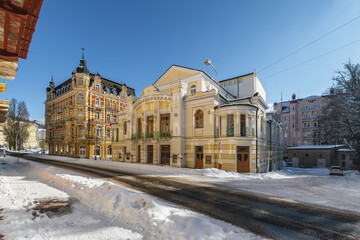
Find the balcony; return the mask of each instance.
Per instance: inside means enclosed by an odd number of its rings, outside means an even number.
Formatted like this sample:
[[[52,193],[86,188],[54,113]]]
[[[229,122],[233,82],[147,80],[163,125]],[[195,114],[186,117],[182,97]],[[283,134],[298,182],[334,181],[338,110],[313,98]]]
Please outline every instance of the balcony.
[[[135,133],[131,135],[131,139],[132,141],[145,140],[152,140],[167,139],[171,139],[172,137],[172,131],[151,131],[153,132],[142,133],[144,132],[139,133]]]

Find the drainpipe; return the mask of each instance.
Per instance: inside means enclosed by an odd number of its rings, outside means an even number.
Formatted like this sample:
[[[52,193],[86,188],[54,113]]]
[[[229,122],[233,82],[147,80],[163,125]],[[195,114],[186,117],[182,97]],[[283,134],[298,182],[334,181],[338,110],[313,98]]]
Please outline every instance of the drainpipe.
[[[256,108],[256,127],[255,125],[256,130],[255,128],[256,132],[255,134],[256,140],[256,173],[260,172],[259,171],[258,162],[258,112],[259,108],[258,107],[254,105]],[[249,99],[249,101],[252,105],[253,103],[251,101],[251,99]]]

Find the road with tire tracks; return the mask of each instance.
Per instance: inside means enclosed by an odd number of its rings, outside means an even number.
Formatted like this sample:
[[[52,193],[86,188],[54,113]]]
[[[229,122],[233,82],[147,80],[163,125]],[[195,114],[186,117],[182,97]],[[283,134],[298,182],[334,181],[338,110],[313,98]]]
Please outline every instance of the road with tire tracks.
[[[158,177],[135,174],[124,170],[111,169],[104,167],[94,167],[76,163],[53,160],[47,160],[24,154],[21,158],[49,165],[68,169],[94,177],[99,177],[110,181],[116,184],[121,184],[186,208],[232,224],[257,234],[266,238],[281,239],[360,239],[360,215],[352,212],[341,210],[331,209],[263,195],[260,194],[222,188],[209,184],[198,183],[167,177]]]

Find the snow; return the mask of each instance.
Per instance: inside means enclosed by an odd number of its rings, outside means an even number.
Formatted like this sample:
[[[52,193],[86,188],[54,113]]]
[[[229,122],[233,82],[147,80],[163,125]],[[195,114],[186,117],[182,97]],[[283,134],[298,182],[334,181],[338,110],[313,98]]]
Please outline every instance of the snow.
[[[242,229],[223,222],[165,202],[145,194],[131,190],[102,179],[96,179],[67,170],[23,160],[16,162],[14,158],[9,157],[1,161],[7,164],[0,164],[0,193],[0,208],[4,209],[0,214],[3,218],[3,223],[0,227],[0,234],[4,235],[6,239],[21,239],[25,238],[34,239],[259,239],[261,238]],[[50,213],[33,210],[36,206],[36,201],[42,201],[56,199],[62,202],[71,203],[71,210],[59,213]],[[104,162],[110,164],[113,162]]]
[[[289,200],[318,205],[322,207],[327,207],[353,211],[360,213],[360,176],[357,171],[345,171],[345,176],[329,176],[329,170],[325,168],[296,168],[288,167],[281,170],[261,174],[253,173],[239,173],[212,168],[208,169],[194,169],[144,164],[104,161],[63,157],[56,156],[38,155],[43,158],[65,161],[70,161],[79,164],[83,164],[95,167],[100,167],[106,169],[114,169],[125,170],[134,173],[161,177],[174,178],[184,181],[189,181],[206,184],[211,184],[219,187],[257,193]]]

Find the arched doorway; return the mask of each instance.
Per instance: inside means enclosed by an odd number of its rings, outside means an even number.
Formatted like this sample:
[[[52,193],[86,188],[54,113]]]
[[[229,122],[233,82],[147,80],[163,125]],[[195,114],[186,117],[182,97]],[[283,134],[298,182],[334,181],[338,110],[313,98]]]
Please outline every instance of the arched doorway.
[[[111,160],[112,152],[112,147],[110,144],[107,149],[107,158]]]
[[[82,144],[79,148],[79,157],[82,158],[86,158],[86,147],[83,145]]]
[[[101,146],[97,145],[95,145],[94,148],[94,155],[95,161],[97,159],[101,159]]]

